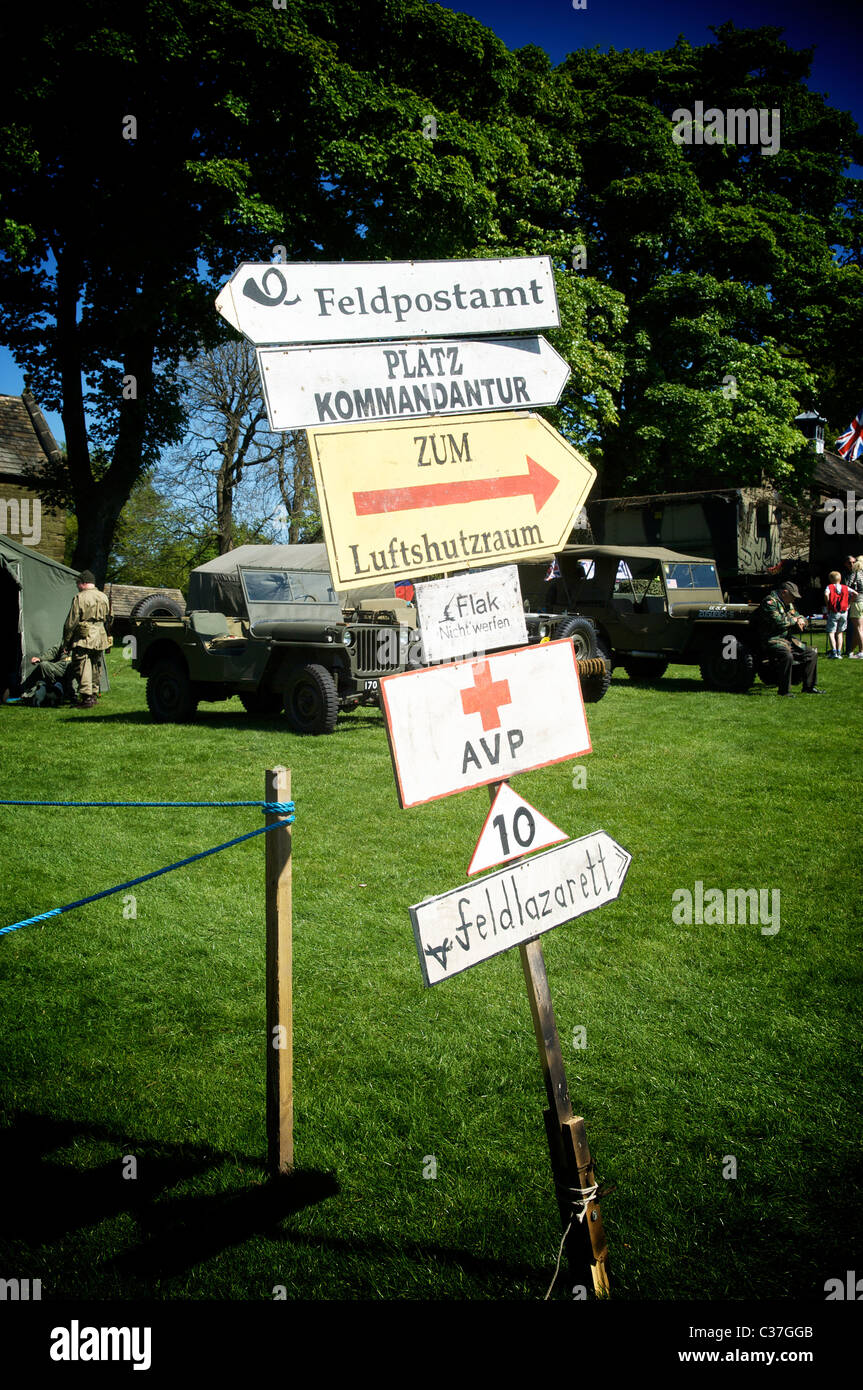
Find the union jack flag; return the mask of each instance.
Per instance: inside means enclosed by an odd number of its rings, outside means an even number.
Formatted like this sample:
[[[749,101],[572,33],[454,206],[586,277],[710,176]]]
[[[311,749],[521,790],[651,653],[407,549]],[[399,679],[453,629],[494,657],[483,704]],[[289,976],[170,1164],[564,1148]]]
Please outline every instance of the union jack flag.
[[[847,431],[836,440],[838,454],[843,458],[853,460],[863,455],[863,411],[862,409]]]
[[[550,565],[547,573],[545,577],[545,582],[549,582],[553,580],[561,577],[561,574],[558,562],[556,558],[554,558]]]

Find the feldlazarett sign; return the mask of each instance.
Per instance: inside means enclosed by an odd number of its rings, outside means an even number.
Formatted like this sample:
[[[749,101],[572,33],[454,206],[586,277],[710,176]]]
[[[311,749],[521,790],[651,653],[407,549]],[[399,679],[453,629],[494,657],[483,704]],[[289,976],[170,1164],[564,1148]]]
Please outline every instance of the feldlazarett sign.
[[[215,305],[224,318],[256,345],[334,342],[523,331],[559,326],[559,315],[550,257],[518,257],[501,259],[449,261],[242,264],[219,293]]]

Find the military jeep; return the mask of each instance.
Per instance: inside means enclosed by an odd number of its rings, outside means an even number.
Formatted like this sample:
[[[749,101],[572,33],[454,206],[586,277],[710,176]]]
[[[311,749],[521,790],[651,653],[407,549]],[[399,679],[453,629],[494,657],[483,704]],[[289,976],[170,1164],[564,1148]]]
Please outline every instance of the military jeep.
[[[284,712],[289,728],[300,734],[332,733],[339,712],[378,702],[380,676],[405,669],[409,632],[402,600],[379,597],[354,604],[347,622],[327,565],[323,546],[245,546],[197,568],[190,576],[188,612],[166,613],[166,604],[157,604],[136,622],[132,664],[147,679],[146,698],[152,717],[160,723],[193,719],[200,701],[223,701],[237,694],[248,713],[263,716]]]
[[[609,671],[621,665],[634,682],[661,679],[670,664],[699,665],[704,682],[710,689],[743,692],[750,688],[760,667],[759,643],[751,623],[756,605],[726,603],[713,560],[676,553],[660,547],[566,546],[553,557],[539,563],[518,565],[522,592],[528,606],[527,622],[530,641],[574,635],[577,625],[589,622]]]

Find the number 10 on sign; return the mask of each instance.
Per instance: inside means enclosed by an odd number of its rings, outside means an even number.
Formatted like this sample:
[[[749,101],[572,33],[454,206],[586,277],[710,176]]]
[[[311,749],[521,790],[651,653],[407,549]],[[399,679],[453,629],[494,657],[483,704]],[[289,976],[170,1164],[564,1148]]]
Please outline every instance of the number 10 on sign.
[[[566,839],[567,835],[535,808],[514,792],[510,785],[504,781],[497,791],[474,851],[467,873],[471,876],[495,865],[508,862],[523,855],[551,846]]]

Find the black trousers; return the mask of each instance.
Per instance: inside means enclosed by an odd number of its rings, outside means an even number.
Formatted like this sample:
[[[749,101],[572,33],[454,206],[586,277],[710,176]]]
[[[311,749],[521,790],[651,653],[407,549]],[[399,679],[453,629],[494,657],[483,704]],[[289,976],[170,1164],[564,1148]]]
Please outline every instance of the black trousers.
[[[783,695],[790,694],[792,670],[795,665],[802,666],[802,687],[804,691],[811,690],[815,686],[817,677],[817,662],[818,654],[816,649],[805,645],[788,642],[780,646],[770,646],[769,655],[778,679],[778,694]]]

